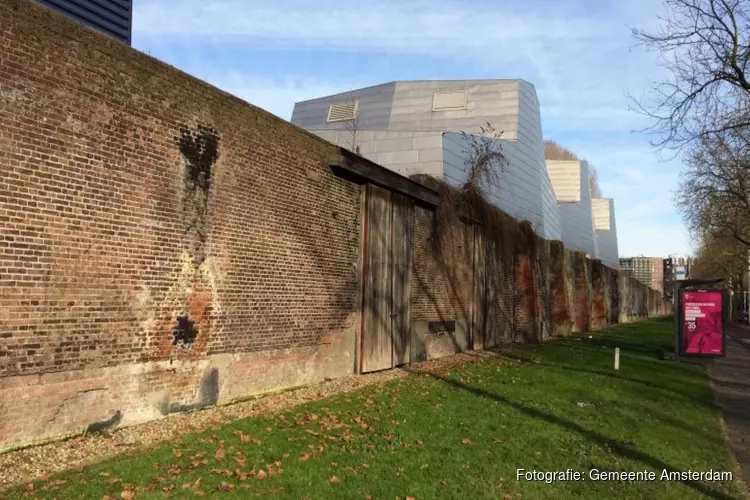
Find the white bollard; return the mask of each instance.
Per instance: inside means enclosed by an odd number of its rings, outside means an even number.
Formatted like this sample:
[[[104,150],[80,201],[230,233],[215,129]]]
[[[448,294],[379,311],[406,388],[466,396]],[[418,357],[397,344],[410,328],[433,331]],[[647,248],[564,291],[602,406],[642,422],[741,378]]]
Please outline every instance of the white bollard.
[[[620,350],[619,348],[615,348],[614,367],[615,370],[619,370],[620,358]]]

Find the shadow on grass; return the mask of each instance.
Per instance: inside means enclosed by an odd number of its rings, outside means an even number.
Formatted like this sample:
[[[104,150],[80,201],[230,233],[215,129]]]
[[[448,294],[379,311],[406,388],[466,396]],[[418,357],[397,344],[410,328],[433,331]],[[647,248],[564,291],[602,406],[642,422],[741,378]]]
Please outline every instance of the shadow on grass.
[[[504,397],[482,389],[469,386],[460,382],[442,377],[432,373],[423,374],[456,388],[468,391],[478,396],[492,400],[509,406],[529,416],[566,429],[576,433],[623,458],[638,461],[657,470],[667,470],[671,472],[687,472],[680,469],[675,468],[657,458],[634,449],[629,445],[587,429],[573,422],[518,403]],[[727,500],[734,500],[734,497],[713,489],[701,483],[690,480],[681,480],[680,482],[709,498]]]
[[[530,357],[508,352],[499,352],[500,356],[524,362],[533,363],[538,366],[559,370],[574,372],[607,377],[614,380],[622,381],[640,385],[666,394],[672,393],[688,399],[694,403],[712,409],[717,409],[716,404],[708,400],[699,398],[689,392],[679,390],[664,384],[664,377],[660,378],[660,383],[657,383],[642,379],[625,376],[613,371],[609,371],[586,368],[567,366],[563,364],[557,364],[534,360]],[[687,384],[681,381],[679,385],[683,387]]]

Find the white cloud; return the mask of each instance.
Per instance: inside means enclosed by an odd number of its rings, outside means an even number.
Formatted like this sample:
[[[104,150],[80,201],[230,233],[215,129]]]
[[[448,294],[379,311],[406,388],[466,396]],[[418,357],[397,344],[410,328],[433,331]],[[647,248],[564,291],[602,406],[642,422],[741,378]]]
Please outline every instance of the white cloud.
[[[646,137],[630,133],[645,126],[643,118],[629,110],[625,92],[637,94],[648,85],[647,75],[659,76],[652,57],[635,48],[628,28],[635,26],[654,27],[659,2],[640,0],[624,2],[510,0],[505,2],[442,0],[379,0],[343,3],[332,0],[220,0],[209,2],[194,0],[144,0],[135,4],[134,28],[137,44],[146,47],[185,47],[175,56],[187,61],[194,73],[223,89],[288,120],[295,102],[395,79],[412,79],[413,67],[398,65],[400,55],[427,55],[442,60],[451,77],[474,78],[475,74],[456,75],[451,65],[468,62],[486,77],[507,78],[527,77],[536,87],[541,104],[544,136],[564,139],[564,144],[592,162],[598,170],[604,195],[615,198],[621,253],[665,254],[689,251],[687,235],[678,222],[671,198],[678,181],[679,161],[663,161],[648,146]],[[365,69],[372,54],[389,54],[393,61],[392,73],[380,81],[372,81],[373,73],[352,74],[351,69],[300,76],[291,63],[288,69],[271,74],[260,65],[233,59],[244,45],[256,50],[280,48],[297,57],[338,58],[343,51],[361,53],[360,64]],[[215,56],[211,61],[197,61],[190,48],[207,45]]]
[[[287,0],[266,1],[222,0],[207,2],[200,0],[150,0],[135,5],[135,31],[142,35],[167,36],[171,35],[204,36],[227,39],[235,37],[301,40],[308,44],[332,44],[344,49],[351,48],[374,50],[423,51],[442,53],[448,48],[460,49],[470,47],[486,50],[495,43],[506,45],[538,38],[549,40],[592,39],[608,35],[617,21],[603,21],[555,13],[554,4],[546,4],[543,11],[539,8],[512,9],[512,5],[492,6],[478,2],[412,0],[405,2],[394,0],[343,3],[335,0],[321,0],[314,2]],[[451,43],[437,45],[441,41]]]

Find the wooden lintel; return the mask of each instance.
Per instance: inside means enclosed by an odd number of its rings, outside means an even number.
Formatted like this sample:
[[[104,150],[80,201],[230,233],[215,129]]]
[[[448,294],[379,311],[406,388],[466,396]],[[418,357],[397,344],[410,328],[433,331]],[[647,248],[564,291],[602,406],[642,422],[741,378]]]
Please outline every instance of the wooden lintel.
[[[436,207],[440,201],[438,193],[418,182],[395,172],[342,148],[340,164],[330,166],[333,168],[340,169],[364,180],[405,196],[432,207]]]

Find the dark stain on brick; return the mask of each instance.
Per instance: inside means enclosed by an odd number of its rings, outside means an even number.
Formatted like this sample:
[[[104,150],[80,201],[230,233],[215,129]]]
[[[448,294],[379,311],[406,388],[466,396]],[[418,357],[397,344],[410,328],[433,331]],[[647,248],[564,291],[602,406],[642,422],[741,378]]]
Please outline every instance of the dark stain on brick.
[[[219,373],[216,368],[212,368],[202,379],[201,384],[198,401],[194,403],[183,404],[181,403],[170,403],[167,410],[168,413],[175,413],[193,410],[197,410],[216,405],[219,397]]]
[[[220,139],[215,128],[211,126],[198,124],[196,131],[191,131],[189,127],[184,125],[180,127],[180,135],[174,139],[187,164],[186,181],[192,190],[199,189],[207,194],[210,187],[212,169],[219,156],[219,145]]]
[[[175,143],[178,147],[185,161],[183,201],[183,212],[185,244],[198,266],[206,259],[206,244],[210,221],[208,212],[210,191],[213,168],[219,157],[219,148],[220,138],[216,130],[213,126],[198,124],[194,131],[186,125],[179,126],[179,135],[174,138]]]
[[[199,329],[193,320],[189,319],[188,315],[184,314],[177,317],[177,323],[172,332],[172,344],[184,348],[188,348],[192,346],[198,335]]]

